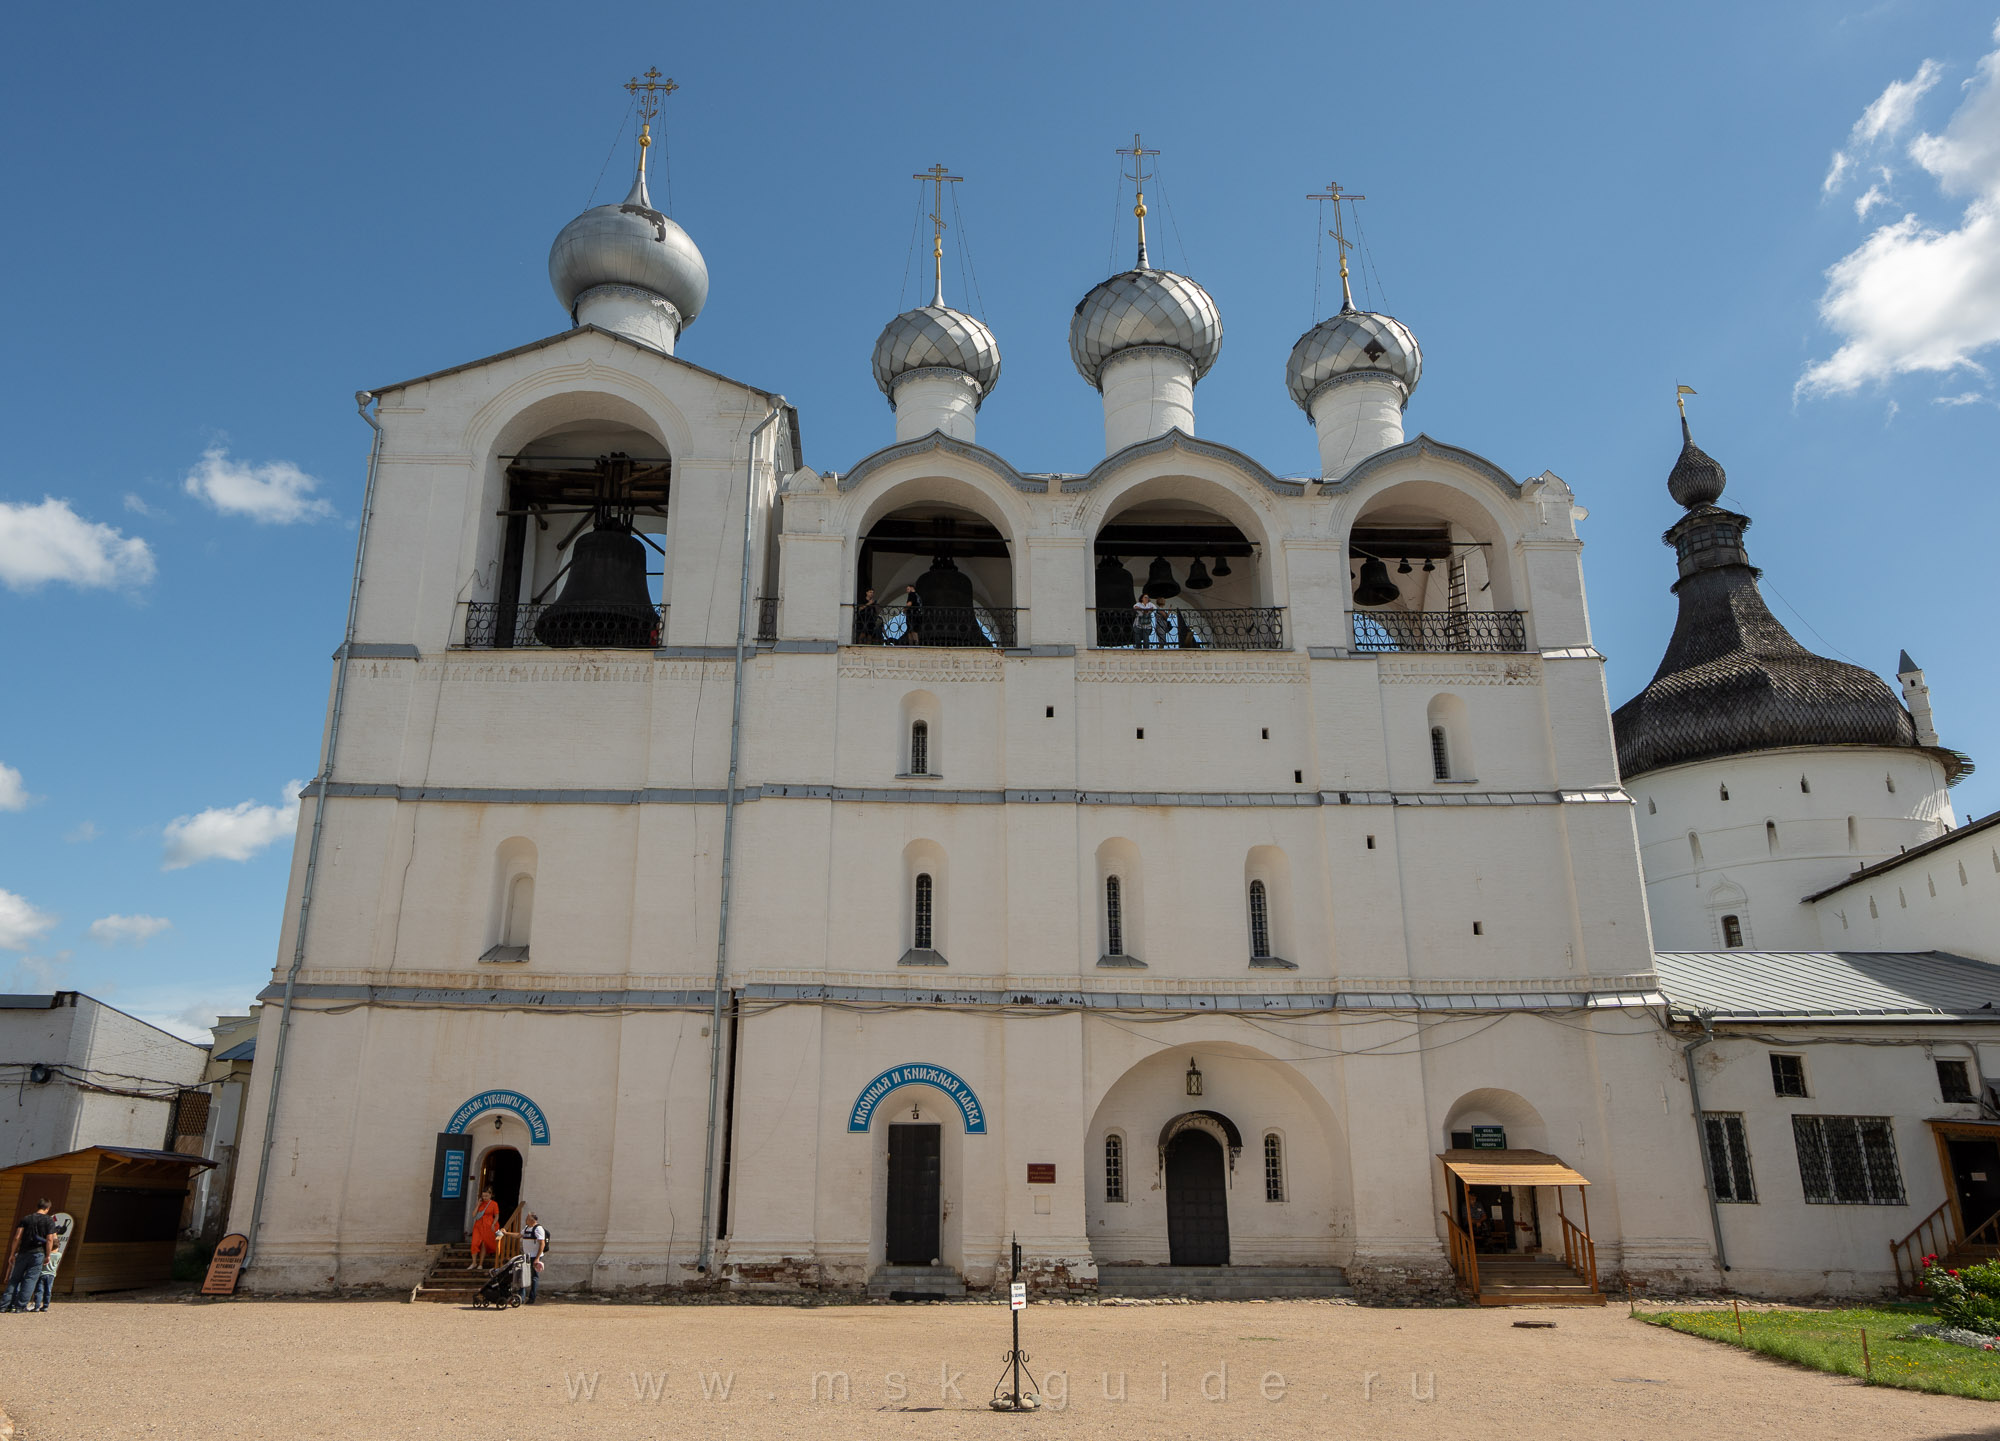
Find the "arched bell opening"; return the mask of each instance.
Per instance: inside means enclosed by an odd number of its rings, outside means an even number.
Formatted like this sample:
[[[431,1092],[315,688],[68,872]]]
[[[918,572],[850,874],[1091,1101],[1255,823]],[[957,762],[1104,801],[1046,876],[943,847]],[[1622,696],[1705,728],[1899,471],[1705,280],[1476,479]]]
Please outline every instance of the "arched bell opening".
[[[876,519],[861,538],[855,596],[852,643],[936,647],[1015,647],[1018,629],[1011,553],[1007,538],[990,520],[963,506],[932,500],[903,506]]]
[[[1520,651],[1526,648],[1525,620],[1518,607],[1507,541],[1493,513],[1469,495],[1438,482],[1410,482],[1387,489],[1366,503],[1348,534],[1348,565],[1355,645],[1361,651]]]
[[[1101,649],[1282,649],[1281,610],[1268,604],[1271,591],[1261,544],[1221,512],[1185,497],[1151,496],[1114,512],[1097,531],[1093,547],[1093,641]]]
[[[662,643],[671,577],[668,535],[672,464],[662,443],[630,424],[578,419],[556,426],[502,457],[504,531],[494,603],[472,605],[464,642],[471,646],[649,649]]]

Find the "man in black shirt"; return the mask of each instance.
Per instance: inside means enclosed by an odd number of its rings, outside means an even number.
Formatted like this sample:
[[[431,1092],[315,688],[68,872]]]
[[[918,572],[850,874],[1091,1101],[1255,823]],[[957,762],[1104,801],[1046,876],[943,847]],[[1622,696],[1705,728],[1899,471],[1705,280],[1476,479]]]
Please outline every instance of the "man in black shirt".
[[[47,1256],[54,1244],[55,1223],[51,1215],[52,1202],[45,1198],[40,1200],[35,1211],[23,1216],[16,1224],[9,1247],[5,1289],[0,1291],[0,1312],[26,1311],[31,1307],[36,1284]]]

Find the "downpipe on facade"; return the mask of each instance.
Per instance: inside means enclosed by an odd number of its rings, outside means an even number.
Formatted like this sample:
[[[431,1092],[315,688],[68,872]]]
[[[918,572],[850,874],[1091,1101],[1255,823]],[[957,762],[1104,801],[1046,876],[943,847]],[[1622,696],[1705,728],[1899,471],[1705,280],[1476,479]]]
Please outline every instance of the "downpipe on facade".
[[[705,1275],[711,1270],[715,1197],[714,1192],[722,1058],[722,1029],[733,868],[733,849],[740,753],[746,653],[750,620],[750,580],[753,557],[753,529],[758,441],[765,431],[781,417],[788,403],[783,396],[772,397],[770,413],[751,431],[746,462],[746,488],[738,621],[735,650],[728,773],[726,782],[716,962],[711,1006],[709,1079],[698,1271]]]
[[[294,953],[285,980],[275,1049],[272,1061],[266,1118],[247,1240],[246,1270],[255,1262],[266,1191],[297,978],[303,964],[327,806],[327,792],[332,776],[344,705],[351,651],[355,642],[363,567],[383,438],[383,428],[367,407],[380,399],[370,391],[356,392],[357,412],[373,431],[362,504],[346,622],[340,649],[326,742],[318,777],[314,783],[315,805],[295,935]]]
[[[1700,1095],[1694,1057],[1695,1051],[1716,1039],[1709,1013],[1703,1012],[1696,1017],[1704,1033],[1687,1044],[1682,1052],[1691,1094],[1697,1138],[1717,1260],[1721,1271],[1727,1273],[1731,1268],[1727,1258],[1721,1225],[1711,1158],[1706,1141],[1705,1120]]]

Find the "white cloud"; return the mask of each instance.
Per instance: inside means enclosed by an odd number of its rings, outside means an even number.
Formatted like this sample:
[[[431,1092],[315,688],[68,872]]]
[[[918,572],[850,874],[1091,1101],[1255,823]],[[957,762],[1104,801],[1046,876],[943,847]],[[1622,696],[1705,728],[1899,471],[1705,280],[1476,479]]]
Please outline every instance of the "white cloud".
[[[1968,391],[1955,395],[1934,397],[1932,403],[1949,407],[1958,407],[1981,404],[1992,405],[1998,404],[1990,396],[1974,391]]]
[[[207,809],[198,814],[180,816],[166,825],[163,870],[181,869],[211,859],[244,861],[295,831],[299,809],[298,793],[306,782],[294,780],[285,787],[284,798],[277,807],[246,801],[232,807]]]
[[[124,509],[151,518],[158,518],[161,514],[135,493],[127,492],[123,498]]]
[[[63,951],[51,956],[33,955],[24,957],[15,963],[3,984],[6,992],[17,994],[48,992],[71,988],[67,985],[72,952]]]
[[[142,585],[154,579],[154,557],[145,540],[127,537],[112,527],[88,521],[75,514],[67,501],[47,496],[39,505],[0,503],[0,582],[21,593],[55,580],[86,588],[116,588]]]
[[[35,798],[28,794],[20,771],[0,762],[0,811],[18,811],[26,809]]]
[[[96,839],[102,833],[91,820],[84,820],[65,835],[64,840],[70,843],[87,843]]]
[[[1854,201],[1854,210],[1857,220],[1865,220],[1870,211],[1878,207],[1890,204],[1890,199],[1880,183],[1873,185]]]
[[[55,915],[39,910],[22,897],[6,890],[0,890],[0,949],[23,950],[37,937],[54,927],[58,919]]]
[[[169,919],[142,914],[126,916],[113,914],[97,919],[91,923],[88,933],[91,938],[107,945],[129,942],[140,945],[172,925]]]
[[[1886,140],[1893,140],[1913,123],[1917,104],[1937,83],[1943,72],[1937,60],[1925,59],[1911,79],[1894,81],[1867,107],[1852,128],[1845,148],[1834,152],[1822,184],[1823,193],[1830,194],[1840,188],[1861,157],[1874,146]]]
[[[1909,154],[1947,195],[1968,198],[1955,229],[1923,223],[1913,212],[1880,227],[1826,272],[1828,283],[1819,303],[1820,319],[1842,342],[1832,355],[1808,367],[1794,389],[1798,395],[1841,395],[1904,373],[1985,372],[1975,356],[2000,342],[2000,49],[1982,58],[1958,108],[1940,134],[1919,134],[1909,145]],[[1928,60],[1913,79],[1891,85],[1856,125],[1855,136],[1869,140],[1893,135],[1913,121],[1915,101],[1937,81],[1940,69]]]
[[[188,475],[183,486],[188,494],[206,501],[221,513],[245,516],[262,524],[289,524],[314,521],[333,516],[333,506],[312,494],[319,482],[288,461],[272,461],[258,466],[234,461],[223,447],[211,447]]]

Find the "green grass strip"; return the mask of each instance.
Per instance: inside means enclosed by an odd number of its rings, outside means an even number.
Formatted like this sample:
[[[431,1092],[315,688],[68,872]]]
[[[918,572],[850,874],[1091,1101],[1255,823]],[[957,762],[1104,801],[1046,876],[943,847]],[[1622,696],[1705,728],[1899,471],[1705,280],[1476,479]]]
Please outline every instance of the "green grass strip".
[[[1937,1321],[1932,1308],[1915,1305],[1885,1305],[1876,1307],[1834,1310],[1743,1311],[1739,1336],[1736,1316],[1729,1310],[1635,1313],[1638,1319],[1709,1340],[1723,1342],[1828,1373],[1864,1378],[1861,1332],[1866,1329],[1873,1384],[1983,1400],[2000,1400],[2000,1351],[1987,1352],[1934,1339],[1906,1335],[1911,1325]]]

